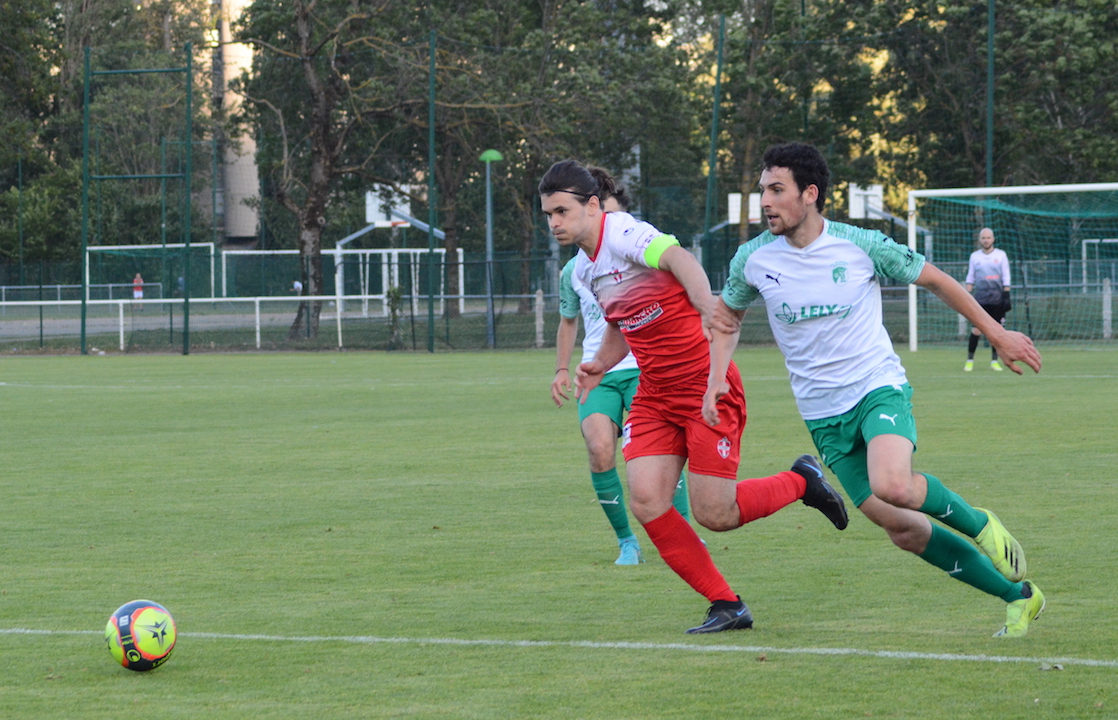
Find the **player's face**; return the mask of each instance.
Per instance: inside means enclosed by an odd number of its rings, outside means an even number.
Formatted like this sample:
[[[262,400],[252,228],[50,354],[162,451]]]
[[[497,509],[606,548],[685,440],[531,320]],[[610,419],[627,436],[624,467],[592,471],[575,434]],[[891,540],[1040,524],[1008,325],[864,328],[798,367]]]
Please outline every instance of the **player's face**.
[[[768,222],[770,231],[776,235],[791,235],[808,216],[815,203],[817,191],[813,192],[814,185],[801,192],[794,180],[790,168],[774,167],[763,170],[760,181],[762,214]]]
[[[979,244],[984,251],[988,251],[993,247],[995,239],[992,230],[988,229],[984,229],[980,232],[979,239]]]
[[[569,246],[574,244],[589,245],[592,239],[595,244],[601,214],[598,208],[598,198],[593,196],[585,203],[581,202],[581,197],[569,192],[561,191],[541,196],[541,206],[543,213],[547,216],[550,231],[561,246]]]

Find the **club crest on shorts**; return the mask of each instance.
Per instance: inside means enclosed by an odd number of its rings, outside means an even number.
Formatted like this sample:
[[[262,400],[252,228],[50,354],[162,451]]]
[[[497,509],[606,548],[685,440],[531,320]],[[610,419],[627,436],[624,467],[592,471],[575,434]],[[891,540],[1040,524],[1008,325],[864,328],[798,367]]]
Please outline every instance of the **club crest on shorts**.
[[[724,435],[717,443],[716,448],[718,453],[723,459],[727,459],[729,457],[732,447],[731,442]]]
[[[622,429],[622,448],[624,448],[630,443],[631,439],[631,423],[626,423]]]

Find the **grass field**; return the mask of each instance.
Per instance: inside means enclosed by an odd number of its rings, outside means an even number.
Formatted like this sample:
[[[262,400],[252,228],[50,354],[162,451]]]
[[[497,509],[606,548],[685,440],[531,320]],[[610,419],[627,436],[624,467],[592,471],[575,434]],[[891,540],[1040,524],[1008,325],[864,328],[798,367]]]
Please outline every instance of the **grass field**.
[[[1118,581],[1113,551],[1118,544],[1118,351],[1047,351],[1041,376],[962,371],[963,350],[933,348],[902,355],[914,386],[921,445],[916,462],[978,505],[994,508],[1028,551],[1030,575],[1046,593],[1049,607],[1024,640],[994,640],[1005,606],[895,548],[859,514],[842,534],[801,504],[729,534],[702,532],[718,564],[755,613],[756,629],[706,636],[682,634],[701,620],[707,603],[667,569],[641,531],[647,564],[616,568],[616,545],[591,491],[574,408],[554,409],[548,395],[553,351],[428,354],[341,353],[0,358],[4,469],[0,495],[0,718],[944,718],[1118,718]],[[751,412],[743,443],[743,475],[771,475],[811,448],[775,349],[738,352]],[[167,666],[135,674],[113,664],[100,636],[111,610],[136,597],[158,600],[174,613],[181,637]]]

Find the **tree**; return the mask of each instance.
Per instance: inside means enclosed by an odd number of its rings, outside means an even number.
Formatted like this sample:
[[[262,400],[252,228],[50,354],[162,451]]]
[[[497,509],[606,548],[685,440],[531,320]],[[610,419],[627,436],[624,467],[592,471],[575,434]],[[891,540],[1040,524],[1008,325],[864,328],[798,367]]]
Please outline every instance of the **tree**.
[[[275,199],[296,218],[304,289],[309,296],[322,295],[323,285],[321,242],[331,197],[344,175],[367,171],[372,154],[356,164],[347,164],[352,136],[359,130],[371,131],[373,137],[361,147],[376,146],[389,131],[378,131],[377,121],[395,110],[378,70],[378,50],[394,46],[382,32],[400,20],[402,11],[387,0],[378,0],[360,7],[340,0],[292,0],[288,4],[259,0],[247,9],[237,32],[238,41],[252,44],[260,53],[252,74],[241,79],[232,89],[245,95],[244,114],[234,120],[252,120],[260,131],[258,165],[270,178]],[[288,335],[298,337],[305,322],[316,337],[322,301],[302,303]]]
[[[1113,158],[1118,156],[1118,80],[1112,70],[1118,63],[1118,17],[1113,3],[1105,0],[1085,0],[1078,2],[1043,2],[999,3],[996,39],[996,116],[999,128],[995,144],[996,168],[1000,180],[1010,184],[1113,181],[1116,177]]]
[[[1017,3],[997,3],[995,30],[994,184],[1029,184],[1113,179],[1112,164],[1106,159],[1118,151],[1118,83],[1110,69],[1118,58],[1118,24],[1112,3],[1101,0],[1047,2],[1033,0]],[[901,180],[911,185],[939,187],[984,185],[986,160],[986,82],[987,4],[957,1],[932,5],[901,0],[873,3],[868,11],[882,27],[896,29],[882,35],[878,46],[889,54],[873,88],[882,120],[881,135],[890,150],[883,157]]]
[[[36,1],[0,4],[7,43],[0,52],[0,63],[10,63],[0,75],[0,130],[11,142],[0,143],[0,167],[7,168],[17,149],[23,156],[25,259],[77,259],[81,228],[77,202],[81,189],[83,71],[85,47],[93,48],[94,70],[182,66],[182,48],[188,40],[200,45],[206,8],[205,0],[164,0],[137,5],[126,0],[66,0],[55,3]],[[91,104],[95,169],[103,174],[158,173],[160,168],[160,147],[163,139],[182,141],[185,94],[181,76],[130,76],[94,83]],[[158,182],[134,183],[105,183],[100,196],[104,210],[93,227],[118,243],[153,242],[160,224]],[[0,224],[0,252],[15,255],[16,204],[10,193],[0,201],[13,209]],[[202,128],[202,103],[198,103],[195,126]]]
[[[537,183],[552,161],[571,157],[606,167],[626,178],[646,217],[651,218],[657,198],[644,190],[646,182],[695,176],[699,159],[692,151],[696,125],[688,91],[692,83],[691,69],[679,44],[667,31],[676,3],[661,3],[659,9],[649,9],[645,3],[604,1],[591,3],[548,3],[536,29],[524,36],[518,63],[504,62],[501,85],[509,95],[501,114],[501,149],[506,154],[499,179],[515,209],[513,236],[518,239],[521,258],[520,294],[525,298],[531,292],[528,259],[538,251],[539,223]],[[661,213],[673,228],[689,208],[683,203],[680,215]],[[520,311],[528,310],[527,299],[521,302]]]
[[[714,0],[692,4],[687,13],[694,18],[691,41],[705,68],[711,68],[702,85],[705,110],[709,117],[719,13],[726,16],[726,34],[722,83],[722,119],[718,141],[719,167],[710,170],[742,195],[741,216],[746,219],[748,195],[757,190],[763,152],[770,145],[794,140],[813,143],[825,153],[836,177],[864,181],[873,177],[874,165],[860,160],[869,146],[873,118],[863,111],[870,100],[870,68],[864,56],[865,42],[856,11],[847,3],[824,0],[801,2],[794,0]],[[738,240],[749,238],[749,223],[741,222]]]

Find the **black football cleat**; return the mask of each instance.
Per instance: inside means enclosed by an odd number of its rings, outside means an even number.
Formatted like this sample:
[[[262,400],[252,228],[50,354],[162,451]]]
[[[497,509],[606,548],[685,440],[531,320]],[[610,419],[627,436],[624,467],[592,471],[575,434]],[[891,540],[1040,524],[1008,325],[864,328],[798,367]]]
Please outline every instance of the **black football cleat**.
[[[687,630],[687,634],[702,634],[719,632],[736,629],[748,629],[752,627],[753,621],[752,615],[748,607],[740,598],[736,601],[715,601],[708,610],[706,619],[701,625]]]
[[[844,502],[840,494],[825,480],[822,468],[814,456],[806,454],[799,457],[790,469],[806,479],[806,487],[802,500],[804,504],[820,511],[832,522],[837,529],[842,530],[848,526],[848,517]]]

